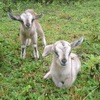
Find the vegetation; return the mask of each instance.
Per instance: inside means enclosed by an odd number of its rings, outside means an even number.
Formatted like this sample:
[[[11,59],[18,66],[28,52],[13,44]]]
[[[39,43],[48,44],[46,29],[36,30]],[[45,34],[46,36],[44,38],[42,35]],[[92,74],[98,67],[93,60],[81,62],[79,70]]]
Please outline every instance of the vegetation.
[[[0,2],[0,57],[0,100],[100,100],[100,4],[99,0],[89,0],[91,1],[83,2],[81,5],[80,2],[75,2],[74,5],[70,4],[69,5],[65,4],[60,4],[55,2],[50,5],[46,6],[47,5],[42,5],[39,3],[27,2],[19,2],[15,5],[10,4],[12,9],[11,9],[14,14],[18,14],[23,12],[24,10],[29,8],[34,9],[35,12],[39,13],[43,12],[44,16],[39,20],[44,30],[47,42],[49,44],[53,43],[60,39],[65,40],[71,42],[84,35],[85,39],[81,46],[77,48],[72,52],[75,52],[80,57],[82,64],[82,69],[73,85],[70,89],[64,88],[66,89],[60,89],[56,87],[55,86],[51,79],[47,81],[43,80],[43,77],[45,74],[49,69],[50,63],[51,63],[52,55],[46,58],[42,58],[43,48],[41,41],[41,38],[38,39],[38,45],[40,54],[40,58],[38,61],[36,60],[31,56],[32,52],[32,48],[30,47],[27,48],[27,55],[25,60],[21,60],[20,57],[20,50],[21,52],[20,46],[19,29],[20,23],[13,21],[7,16],[7,12],[4,12],[3,7],[4,7],[2,2]]]

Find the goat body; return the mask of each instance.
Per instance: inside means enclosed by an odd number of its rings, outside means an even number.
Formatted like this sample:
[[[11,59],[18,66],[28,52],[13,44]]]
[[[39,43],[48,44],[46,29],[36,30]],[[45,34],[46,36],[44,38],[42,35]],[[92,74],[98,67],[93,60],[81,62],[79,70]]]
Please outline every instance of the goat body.
[[[54,61],[51,65],[50,72],[53,80],[57,87],[64,87],[65,86],[70,87],[75,80],[78,72],[79,72],[81,64],[79,59],[75,54],[71,53],[71,55],[69,57],[67,65],[63,67],[64,66],[61,66],[55,62],[58,60],[54,57],[53,61]],[[47,76],[44,76],[44,80],[46,77]]]
[[[41,38],[42,36],[42,41],[44,45],[45,46],[46,46],[46,42],[45,38],[44,33],[40,24],[37,20],[39,18],[43,15],[39,14],[41,15],[38,15],[31,9],[26,10],[24,13],[20,14],[22,15],[14,16],[10,13],[8,13],[9,17],[14,20],[19,21],[21,23],[20,32],[21,46],[21,58],[22,58],[24,59],[26,55],[26,46],[30,44],[30,38],[31,40],[33,49],[34,47],[33,54],[34,52],[34,57],[38,59],[39,57],[39,55],[37,45],[37,40],[38,34],[36,33],[40,33]]]
[[[77,55],[73,53],[71,53],[71,49],[77,46],[82,43],[83,39],[83,37],[73,43],[71,45],[69,42],[65,41],[58,41],[55,43],[51,45],[46,46],[44,50],[43,55],[44,57],[51,53],[52,52],[54,52],[54,55],[51,66],[50,65],[50,70],[44,77],[44,79],[47,79],[52,78],[53,81],[57,87],[70,87],[75,80],[79,71],[80,71],[81,67],[81,63]]]

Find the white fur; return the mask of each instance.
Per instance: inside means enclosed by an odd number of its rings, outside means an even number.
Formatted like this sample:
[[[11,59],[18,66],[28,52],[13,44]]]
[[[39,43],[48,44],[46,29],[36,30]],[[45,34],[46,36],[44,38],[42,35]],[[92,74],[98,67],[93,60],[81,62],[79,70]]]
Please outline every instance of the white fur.
[[[73,53],[70,53],[72,48],[73,48],[77,46],[82,43],[83,39],[83,37],[73,43],[71,44],[66,41],[58,41],[55,43],[51,45],[47,45],[45,48],[42,56],[44,57],[46,56],[52,52],[54,52],[54,54],[52,62],[50,67],[50,71],[44,76],[44,79],[47,79],[52,78],[53,81],[57,87],[70,87],[75,80],[79,71],[80,71],[81,63],[77,55]],[[61,62],[64,61],[61,59],[64,59],[65,62]]]
[[[10,13],[9,12],[9,17],[14,20],[20,21],[21,22],[20,33],[21,45],[22,43],[21,50],[21,58],[23,58],[24,59],[26,55],[26,46],[30,44],[30,38],[31,40],[33,49],[35,49],[33,51],[34,57],[38,59],[39,57],[39,55],[37,45],[37,40],[38,36],[37,32],[40,33],[41,38],[42,36],[42,41],[44,45],[44,48],[46,46],[46,42],[45,38],[44,33],[40,24],[36,19],[40,18],[42,16],[40,15],[36,15],[38,14],[34,13],[34,11],[30,9],[26,10],[25,12],[18,16],[14,16]]]

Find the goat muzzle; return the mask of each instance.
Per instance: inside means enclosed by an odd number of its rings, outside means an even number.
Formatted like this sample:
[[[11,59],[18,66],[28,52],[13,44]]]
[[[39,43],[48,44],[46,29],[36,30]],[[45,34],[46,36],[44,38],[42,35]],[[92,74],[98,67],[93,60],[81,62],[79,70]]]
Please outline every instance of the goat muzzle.
[[[67,61],[64,57],[61,61],[61,65],[64,66],[66,66],[66,63]]]
[[[31,25],[28,23],[26,25],[27,30],[28,29],[29,29]]]

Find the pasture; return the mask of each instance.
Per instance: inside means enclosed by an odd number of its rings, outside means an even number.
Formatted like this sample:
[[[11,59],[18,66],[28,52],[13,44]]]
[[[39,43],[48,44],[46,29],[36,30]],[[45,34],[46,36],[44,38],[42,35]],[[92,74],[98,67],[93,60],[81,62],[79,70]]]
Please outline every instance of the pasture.
[[[55,3],[48,5],[42,5],[38,3],[35,4],[31,2],[32,3],[27,3],[25,2],[21,3],[17,3],[17,5],[13,5],[12,10],[13,14],[20,14],[25,10],[30,8],[34,10],[35,12],[39,14],[42,12],[44,15],[39,21],[41,24],[45,34],[47,42],[47,44],[51,44],[57,41],[58,40],[65,40],[71,42],[75,41],[76,40],[82,36],[85,38],[82,44],[77,48],[72,51],[76,53],[79,57],[82,63],[81,70],[75,82],[70,89],[65,88],[65,89],[55,87],[55,86],[52,80],[43,80],[43,77],[49,69],[50,63],[51,65],[51,60],[53,55],[49,55],[48,57],[42,59],[43,47],[41,38],[38,39],[38,48],[40,56],[40,60],[35,60],[33,56],[32,55],[32,50],[31,46],[28,47],[26,53],[27,51],[26,59],[22,60],[20,57],[21,48],[21,44],[19,36],[19,31],[20,23],[16,21],[11,20],[7,15],[7,12],[5,12],[0,8],[1,9],[0,16],[0,100],[100,100],[100,1],[98,0],[91,0],[82,3],[76,2],[74,5],[70,4],[69,5],[65,4],[55,4]],[[3,4],[1,3],[0,3],[1,6]]]

